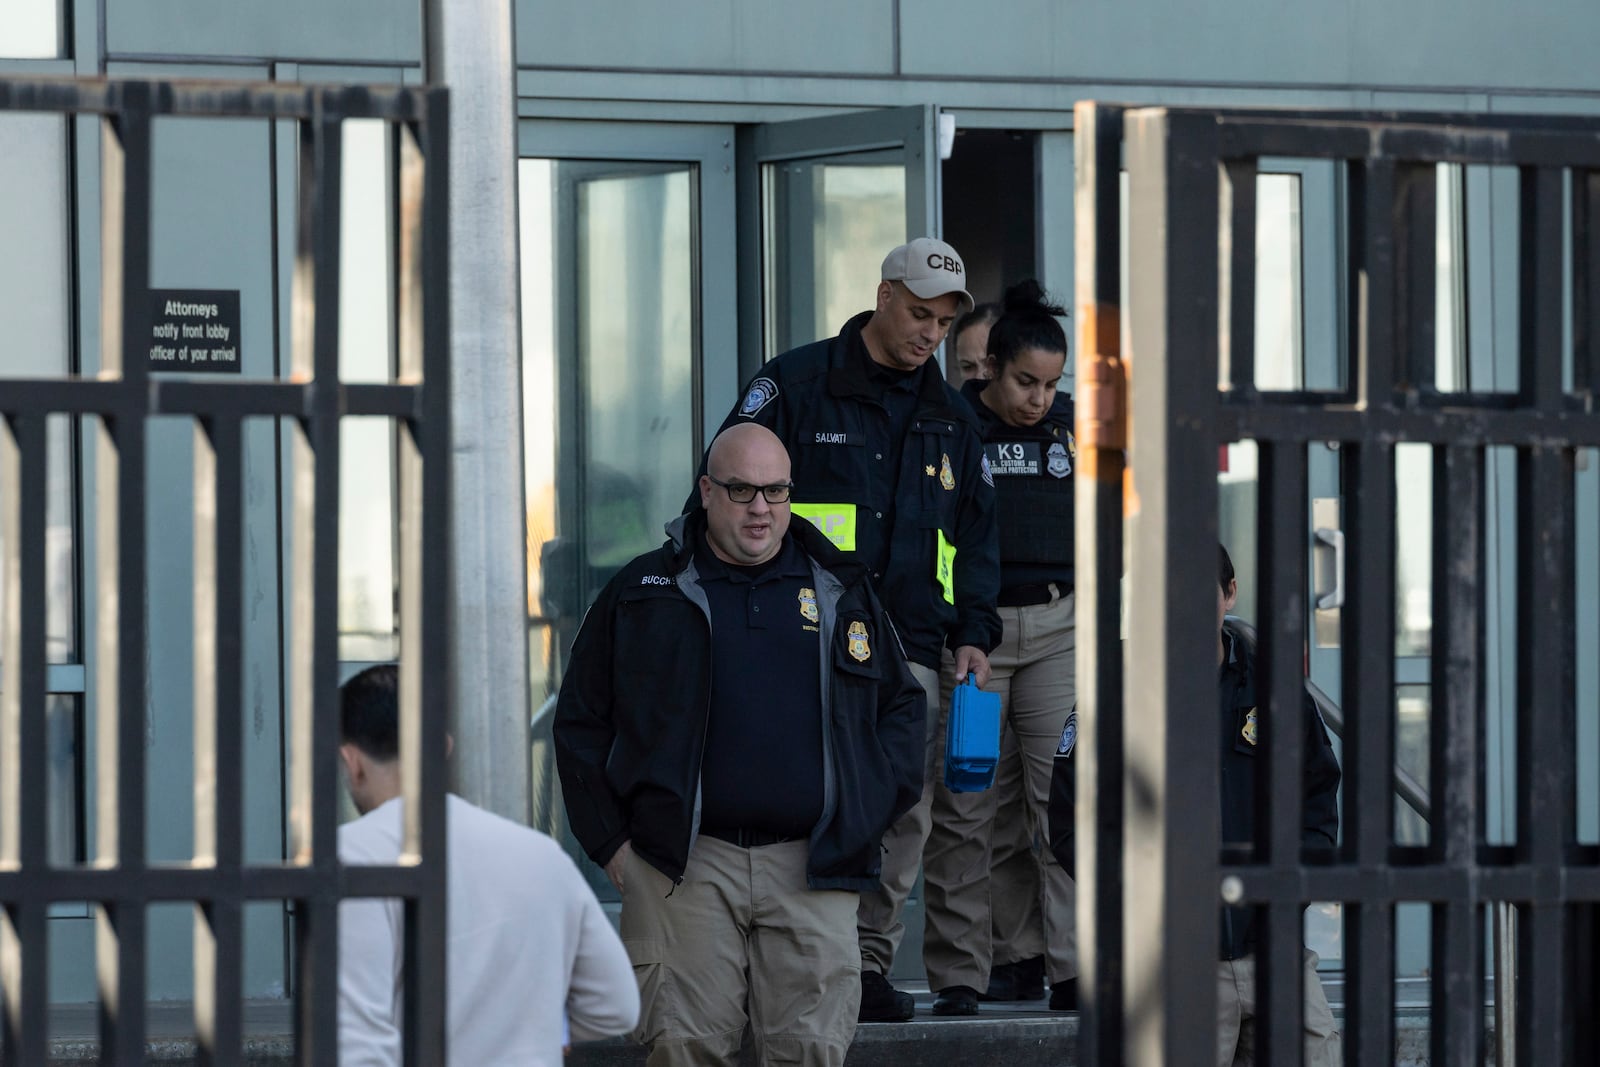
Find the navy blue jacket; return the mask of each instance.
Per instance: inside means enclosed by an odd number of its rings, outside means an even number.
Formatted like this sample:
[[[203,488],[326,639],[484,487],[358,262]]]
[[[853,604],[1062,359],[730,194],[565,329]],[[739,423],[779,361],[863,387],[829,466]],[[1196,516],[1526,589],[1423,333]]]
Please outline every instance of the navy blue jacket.
[[[697,509],[671,523],[665,545],[630,562],[604,587],[577,634],[558,700],[553,727],[556,760],[571,828],[588,855],[602,866],[629,839],[635,852],[675,882],[681,880],[700,821],[700,772],[710,706],[713,639],[709,607],[697,576],[693,548],[704,536],[704,512]],[[804,522],[792,522],[788,534],[811,561],[816,591],[822,661],[823,811],[809,838],[808,883],[812,889],[864,890],[879,884],[882,834],[921,797],[925,736],[926,694],[914,679],[863,569],[845,559],[821,534]]]
[[[854,515],[855,559],[877,560],[887,546],[887,569],[874,579],[880,598],[893,619],[909,660],[937,670],[942,647],[974,646],[987,653],[999,643],[1002,626],[995,606],[1000,578],[993,484],[985,469],[976,420],[969,406],[943,379],[933,359],[917,371],[917,401],[898,471],[887,470],[889,414],[858,355],[859,333],[872,313],[863,313],[848,321],[838,336],[790,350],[764,365],[721,428],[748,420],[768,427],[782,440],[790,454],[797,516],[805,514],[805,505],[833,504]],[[937,572],[941,537],[954,551],[948,596]]]

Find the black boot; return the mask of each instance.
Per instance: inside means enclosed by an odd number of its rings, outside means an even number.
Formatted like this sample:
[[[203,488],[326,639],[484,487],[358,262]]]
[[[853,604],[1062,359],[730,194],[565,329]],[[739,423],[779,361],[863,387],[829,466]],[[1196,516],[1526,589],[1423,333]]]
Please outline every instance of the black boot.
[[[883,975],[876,972],[863,970],[861,974],[861,994],[858,1022],[897,1022],[910,1020],[914,1014],[914,1000],[912,996],[895,989]]]
[[[973,1016],[979,1013],[978,992],[970,987],[958,985],[941,989],[932,1007],[932,1014],[943,1016]]]
[[[1049,1004],[1050,1009],[1054,1011],[1078,1011],[1077,978],[1052,983]]]
[[[1014,999],[1018,1001],[1035,1001],[1043,999],[1045,994],[1045,961],[1043,956],[1035,956],[1012,965],[1015,982]]]
[[[1017,984],[1016,973],[1017,963],[996,965],[992,967],[990,979],[986,991],[977,995],[979,1000],[985,1002],[1009,1002],[1017,999]]]

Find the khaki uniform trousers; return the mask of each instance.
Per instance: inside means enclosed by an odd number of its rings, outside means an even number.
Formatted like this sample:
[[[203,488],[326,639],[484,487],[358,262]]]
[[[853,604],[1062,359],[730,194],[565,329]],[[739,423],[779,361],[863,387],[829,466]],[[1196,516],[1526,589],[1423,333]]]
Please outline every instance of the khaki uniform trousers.
[[[625,863],[620,930],[641,991],[641,1017],[634,1039],[649,1046],[648,1067],[716,1067],[736,1064],[748,1021],[757,1064],[842,1067],[857,1024],[860,989],[855,927],[856,896],[854,892],[806,889],[807,842],[797,841],[747,848],[700,835],[693,845],[682,882],[677,886],[634,852]]]
[[[988,689],[1001,695],[1003,719],[1009,724],[1019,750],[1026,844],[1043,890],[1039,903],[1048,976],[1054,983],[1077,977],[1074,882],[1040,843],[1048,840],[1048,801],[1054,757],[1067,716],[1076,703],[1074,598],[1070,592],[1045,604],[999,609],[1004,627],[1001,643],[990,656],[991,679]],[[944,787],[941,774],[934,790],[931,828],[924,856],[926,922],[923,952],[930,988],[936,990],[957,985],[986,990],[993,961],[991,879],[998,796],[996,788],[975,793],[953,793]],[[947,681],[939,705],[947,716],[951,684]],[[1015,832],[1013,827],[999,827],[1002,838]]]
[[[1248,1067],[1255,1062],[1254,1044],[1256,1000],[1256,969],[1253,955],[1218,963],[1218,992],[1219,1014],[1217,1064],[1221,1067]],[[1342,1035],[1338,1030],[1316,968],[1318,956],[1308,949],[1304,954],[1304,1062],[1307,1067],[1339,1067],[1343,1064]]]
[[[924,846],[928,837],[934,781],[943,780],[943,731],[938,728],[939,672],[916,663],[908,663],[914,677],[924,690],[929,712],[924,758],[924,788],[919,802],[891,826],[882,839],[884,850],[879,889],[860,892],[857,926],[861,968],[887,976],[904,934],[903,908],[921,868]]]
[[[1042,867],[1037,851],[1048,846],[1048,833],[1036,837],[1030,828],[1025,790],[1026,779],[1022,755],[1012,725],[1002,716],[1000,758],[993,787],[996,809],[991,836],[990,903],[992,934],[992,967],[1044,956],[1046,945],[1041,904],[1043,898]]]

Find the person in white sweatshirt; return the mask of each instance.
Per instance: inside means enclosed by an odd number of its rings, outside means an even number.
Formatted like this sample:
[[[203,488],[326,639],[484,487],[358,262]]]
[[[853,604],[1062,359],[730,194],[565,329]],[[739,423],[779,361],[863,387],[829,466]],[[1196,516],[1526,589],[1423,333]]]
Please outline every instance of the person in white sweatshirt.
[[[447,799],[448,847],[447,1031],[449,1063],[462,1067],[560,1067],[567,1038],[587,1040],[628,1032],[636,1025],[640,1002],[631,964],[619,938],[574,863],[551,838],[450,795]],[[339,828],[339,859],[346,865],[388,865],[398,861],[402,834],[401,785],[398,755],[398,674],[393,664],[365,669],[341,688],[341,759],[349,792],[362,817]],[[403,908],[397,899],[350,899],[340,904],[339,1050],[342,1067],[388,1067],[401,1063]]]

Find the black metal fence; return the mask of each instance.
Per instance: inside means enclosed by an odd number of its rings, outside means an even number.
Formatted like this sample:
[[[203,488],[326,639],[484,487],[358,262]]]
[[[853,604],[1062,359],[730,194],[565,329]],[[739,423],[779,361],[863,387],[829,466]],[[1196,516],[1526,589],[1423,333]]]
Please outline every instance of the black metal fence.
[[[1302,909],[1313,900],[1345,904],[1347,1063],[1390,1063],[1395,1051],[1395,905],[1430,903],[1432,1063],[1481,1063],[1485,1054],[1484,909],[1508,901],[1518,912],[1516,1063],[1582,1063],[1583,1021],[1594,1009],[1592,911],[1600,896],[1600,850],[1577,842],[1575,775],[1575,450],[1600,445],[1600,121],[1536,117],[1129,108],[1082,103],[1077,110],[1079,397],[1080,774],[1080,949],[1084,971],[1083,1063],[1210,1063],[1217,1008],[1217,910],[1224,896],[1260,909],[1258,1052],[1271,1064],[1300,1062]],[[1266,700],[1276,709],[1300,706],[1307,632],[1307,445],[1337,442],[1348,549],[1343,619],[1343,834],[1337,855],[1302,854],[1301,733],[1264,727],[1265,810],[1253,848],[1221,852],[1216,807],[1220,774],[1207,680],[1214,677],[1218,444],[1254,440],[1259,461],[1259,614]],[[1345,385],[1331,391],[1261,392],[1254,377],[1256,175],[1262,157],[1322,158],[1342,165],[1349,206],[1343,231],[1348,313]],[[1438,163],[1514,167],[1520,179],[1518,389],[1512,393],[1439,390],[1435,362],[1435,194]],[[1394,843],[1396,445],[1425,444],[1433,451],[1433,643],[1429,845],[1404,849]],[[1485,838],[1485,455],[1499,445],[1517,453],[1515,844],[1492,847]],[[1131,344],[1120,340],[1119,170],[1126,169]],[[1128,650],[1117,643],[1124,529],[1131,545]]]
[[[48,1057],[49,907],[57,901],[89,902],[96,913],[102,1063],[137,1063],[145,1058],[146,913],[154,902],[185,901],[195,905],[195,1023],[202,1062],[237,1062],[242,1054],[242,913],[249,900],[292,901],[296,1059],[304,1065],[334,1062],[337,1036],[338,904],[346,896],[402,897],[405,910],[405,1062],[444,1062],[444,731],[451,690],[448,634],[450,457],[446,200],[447,126],[444,90],[118,80],[0,79],[0,110],[101,117],[103,351],[98,377],[0,381],[0,501],[7,583],[0,628],[0,984],[6,1061],[43,1064]],[[300,129],[292,371],[281,380],[237,382],[149,375],[152,125],[162,115],[294,121]],[[337,862],[337,610],[340,419],[347,416],[387,416],[398,425],[402,765],[407,799],[404,862],[397,867],[343,867]],[[97,576],[97,677],[91,679],[98,803],[93,860],[83,867],[51,867],[46,852],[45,425],[53,413],[90,421],[97,433],[95,496],[90,511]],[[152,866],[146,859],[146,426],[156,416],[187,416],[195,425],[195,856],[191,863]],[[293,780],[287,784],[288,856],[282,865],[246,865],[242,856],[242,426],[252,418],[292,424],[292,542],[287,698]],[[388,384],[342,384],[338,372],[341,122],[362,117],[392,123],[399,147],[398,379]]]

